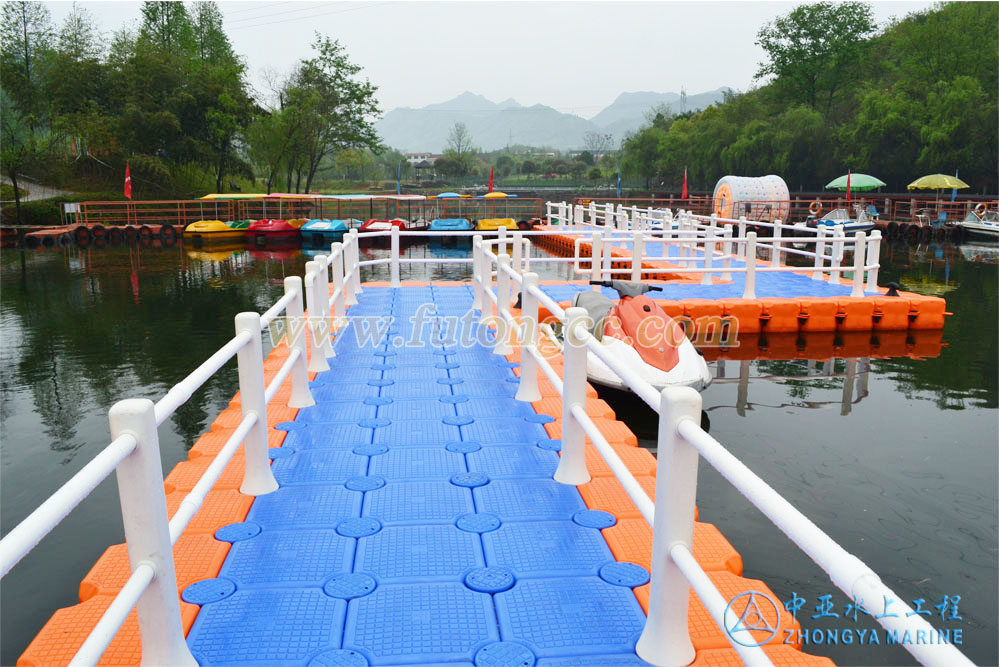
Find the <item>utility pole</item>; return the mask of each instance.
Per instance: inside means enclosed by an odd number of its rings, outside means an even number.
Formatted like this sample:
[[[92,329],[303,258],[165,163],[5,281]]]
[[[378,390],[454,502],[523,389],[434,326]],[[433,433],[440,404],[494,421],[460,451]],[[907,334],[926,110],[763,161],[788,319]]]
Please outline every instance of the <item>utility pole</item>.
[[[685,113],[686,109],[687,94],[684,86],[681,86],[680,98],[681,114]]]

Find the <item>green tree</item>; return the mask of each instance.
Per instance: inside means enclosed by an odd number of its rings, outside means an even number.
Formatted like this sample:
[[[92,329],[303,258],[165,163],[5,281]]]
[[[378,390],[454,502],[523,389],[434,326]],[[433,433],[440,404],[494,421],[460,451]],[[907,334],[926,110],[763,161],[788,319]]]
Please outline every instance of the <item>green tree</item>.
[[[156,0],[146,0],[141,7],[142,23],[139,33],[139,37],[146,47],[151,47],[164,52],[173,52],[186,55],[194,49],[194,31],[190,16],[183,2],[167,2]]]
[[[760,64],[756,78],[772,76],[782,95],[828,112],[836,94],[858,79],[859,74],[857,65],[868,38],[876,29],[870,6],[863,3],[826,1],[798,6],[785,15],[766,25],[758,32],[757,44],[767,53],[768,61]]]
[[[538,172],[538,168],[535,162],[531,160],[524,160],[520,165],[520,173],[530,176]]]
[[[448,134],[447,145],[444,155],[455,165],[455,176],[463,176],[471,172],[474,162],[474,157],[478,151],[473,142],[472,136],[465,124],[461,122],[455,122]]]
[[[506,176],[512,173],[514,165],[512,158],[508,155],[500,155],[497,159],[495,165],[496,169],[501,175]]]
[[[24,114],[23,118],[32,132],[44,114],[45,99],[41,92],[41,63],[51,49],[54,35],[48,8],[43,3],[20,0],[4,3],[0,17],[0,83],[20,111]]]

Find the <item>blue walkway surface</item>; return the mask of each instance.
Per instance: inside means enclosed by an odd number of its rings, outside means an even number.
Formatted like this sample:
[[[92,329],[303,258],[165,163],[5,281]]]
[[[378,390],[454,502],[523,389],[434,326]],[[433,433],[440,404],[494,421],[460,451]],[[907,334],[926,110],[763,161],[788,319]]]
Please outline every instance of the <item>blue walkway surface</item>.
[[[460,316],[472,306],[471,287],[366,288],[350,315],[392,315],[385,342],[359,344],[354,333],[358,321],[338,337],[330,369],[312,383],[317,405],[301,410],[296,420],[280,426],[289,432],[283,447],[272,449],[273,471],[281,487],[274,493],[256,498],[245,522],[224,527],[216,536],[233,544],[218,578],[190,586],[182,593],[185,601],[203,605],[187,640],[201,665],[477,665],[481,667],[644,664],[632,651],[646,619],[631,589],[647,582],[647,574],[637,566],[617,565],[599,529],[613,524],[613,516],[588,510],[576,489],[553,481],[559,442],[550,440],[542,424],[552,419],[513,399],[517,386],[512,364],[477,342],[465,347],[441,341],[447,322],[433,316],[420,327],[409,319],[423,303],[434,303],[438,316]]]

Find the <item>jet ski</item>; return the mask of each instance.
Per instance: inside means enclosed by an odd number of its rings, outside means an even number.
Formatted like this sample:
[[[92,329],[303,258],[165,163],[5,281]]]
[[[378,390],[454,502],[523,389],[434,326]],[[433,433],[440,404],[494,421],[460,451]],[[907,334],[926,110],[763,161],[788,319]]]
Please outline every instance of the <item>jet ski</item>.
[[[590,284],[613,288],[621,298],[618,303],[598,292],[588,291],[580,292],[573,298],[572,306],[586,309],[593,324],[589,332],[624,364],[632,368],[644,379],[658,390],[671,386],[689,386],[701,391],[710,384],[712,377],[703,357],[687,338],[679,324],[664,313],[646,293],[652,291],[663,291],[660,287],[629,281],[592,281]],[[629,390],[628,386],[593,353],[587,356],[587,373],[590,381],[620,390]]]

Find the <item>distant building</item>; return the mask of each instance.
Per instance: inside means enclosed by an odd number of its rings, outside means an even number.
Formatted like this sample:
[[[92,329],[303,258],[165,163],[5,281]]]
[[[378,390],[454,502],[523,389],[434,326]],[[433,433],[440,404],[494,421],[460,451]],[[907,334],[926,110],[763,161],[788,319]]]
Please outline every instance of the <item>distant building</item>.
[[[410,166],[415,167],[424,162],[428,163],[428,166],[432,166],[436,160],[442,156],[439,154],[421,152],[417,153],[405,153],[405,159]]]

